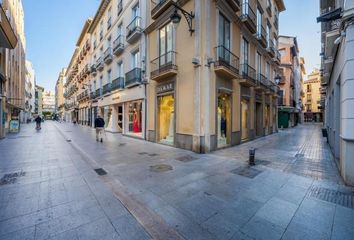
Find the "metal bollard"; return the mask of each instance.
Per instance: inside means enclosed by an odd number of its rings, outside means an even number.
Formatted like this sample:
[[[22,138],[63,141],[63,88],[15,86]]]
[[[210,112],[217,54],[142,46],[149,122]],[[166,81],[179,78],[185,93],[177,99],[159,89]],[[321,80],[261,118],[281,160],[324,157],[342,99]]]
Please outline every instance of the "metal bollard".
[[[255,153],[256,149],[255,148],[251,148],[249,151],[249,164],[250,166],[254,166],[255,164]]]

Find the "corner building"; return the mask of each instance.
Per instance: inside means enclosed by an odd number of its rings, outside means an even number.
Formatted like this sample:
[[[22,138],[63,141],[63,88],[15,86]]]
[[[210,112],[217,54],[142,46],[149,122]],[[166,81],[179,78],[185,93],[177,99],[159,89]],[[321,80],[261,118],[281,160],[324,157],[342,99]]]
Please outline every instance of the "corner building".
[[[284,11],[285,7],[282,0],[223,0],[180,0],[175,3],[171,0],[147,1],[149,17],[145,31],[147,38],[147,57],[148,61],[146,73],[149,79],[149,83],[147,87],[147,140],[199,152],[207,152],[234,145],[276,132],[277,128],[277,99],[278,87],[274,80],[279,78],[279,71],[280,55],[277,47],[279,12]],[[181,9],[190,15],[188,22]],[[178,21],[171,22],[171,15]]]

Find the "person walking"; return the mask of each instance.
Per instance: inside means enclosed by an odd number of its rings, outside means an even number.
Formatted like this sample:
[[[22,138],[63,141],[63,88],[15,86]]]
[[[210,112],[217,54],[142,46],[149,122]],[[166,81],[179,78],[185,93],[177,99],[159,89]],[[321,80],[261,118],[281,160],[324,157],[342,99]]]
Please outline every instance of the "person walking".
[[[36,129],[39,130],[41,129],[41,125],[42,119],[39,115],[35,118],[36,125]]]
[[[98,141],[103,142],[103,138],[102,137],[104,129],[105,122],[103,118],[99,115],[98,115],[94,122],[94,126],[96,130],[96,141]]]

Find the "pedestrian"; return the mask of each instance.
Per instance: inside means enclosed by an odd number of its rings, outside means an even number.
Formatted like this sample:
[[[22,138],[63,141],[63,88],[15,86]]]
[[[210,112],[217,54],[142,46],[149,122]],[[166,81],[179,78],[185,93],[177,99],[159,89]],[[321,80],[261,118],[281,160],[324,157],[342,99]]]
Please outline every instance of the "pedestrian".
[[[42,119],[39,115],[35,118],[36,125],[36,129],[39,130],[41,129],[41,125]]]
[[[104,129],[105,123],[104,119],[99,115],[98,115],[94,122],[94,126],[96,130],[96,141],[98,141],[103,142],[103,138],[102,137]]]

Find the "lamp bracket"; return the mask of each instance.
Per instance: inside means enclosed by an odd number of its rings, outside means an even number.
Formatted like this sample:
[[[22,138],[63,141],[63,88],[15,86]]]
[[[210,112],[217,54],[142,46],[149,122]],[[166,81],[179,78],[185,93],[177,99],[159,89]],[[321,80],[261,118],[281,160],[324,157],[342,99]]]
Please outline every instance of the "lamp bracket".
[[[193,29],[192,22],[193,18],[194,20],[195,15],[192,10],[190,13],[185,10],[179,6],[176,2],[172,2],[172,3],[174,6],[174,7],[181,11],[185,18],[188,24],[189,29],[191,36],[195,30]]]

